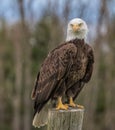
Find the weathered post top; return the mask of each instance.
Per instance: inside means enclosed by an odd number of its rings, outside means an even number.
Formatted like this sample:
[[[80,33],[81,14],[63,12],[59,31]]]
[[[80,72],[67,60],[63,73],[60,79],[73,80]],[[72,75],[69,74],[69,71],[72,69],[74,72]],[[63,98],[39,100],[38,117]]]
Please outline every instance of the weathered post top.
[[[84,109],[79,109],[75,108],[77,109],[63,110],[57,110],[53,109],[49,110],[48,117],[48,125],[47,130],[82,130],[83,117],[84,113]]]

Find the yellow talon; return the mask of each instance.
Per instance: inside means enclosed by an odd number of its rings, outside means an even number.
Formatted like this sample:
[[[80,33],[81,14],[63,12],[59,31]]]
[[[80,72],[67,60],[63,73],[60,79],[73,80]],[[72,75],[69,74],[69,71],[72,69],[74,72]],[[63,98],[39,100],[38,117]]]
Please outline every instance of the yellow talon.
[[[81,108],[79,109],[84,109],[84,106],[76,104],[74,102],[72,97],[70,97],[69,102],[69,106],[74,107]]]
[[[70,97],[69,104],[69,106],[74,107],[76,107],[76,104],[74,102],[72,97]]]
[[[80,105],[77,104],[76,106],[81,109],[84,109],[84,106]]]
[[[58,103],[56,109],[57,110],[64,109],[62,110],[67,110],[68,109],[68,105],[64,105],[62,102],[62,98],[60,96],[58,99]]]

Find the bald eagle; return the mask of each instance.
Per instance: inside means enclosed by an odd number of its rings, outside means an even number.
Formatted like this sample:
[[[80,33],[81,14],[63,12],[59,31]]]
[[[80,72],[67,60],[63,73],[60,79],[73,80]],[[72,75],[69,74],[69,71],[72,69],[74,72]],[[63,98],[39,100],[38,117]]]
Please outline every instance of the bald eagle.
[[[90,79],[92,74],[93,68],[94,58],[93,51],[90,45],[88,45],[85,41],[87,35],[88,29],[86,22],[79,18],[74,18],[76,19],[73,19],[68,23],[67,34],[66,42],[65,42],[50,52],[44,61],[38,74],[35,86],[33,89],[32,94],[32,98],[34,101],[34,111],[33,126],[38,127],[45,124],[46,120],[40,118],[48,118],[45,116],[41,116],[40,114],[45,107],[49,100],[57,99],[56,109],[58,110],[62,109],[66,110],[70,107],[74,107],[83,108],[83,106],[75,104],[74,101],[82,89],[85,83],[87,83]],[[63,102],[63,96],[67,96],[68,105]]]

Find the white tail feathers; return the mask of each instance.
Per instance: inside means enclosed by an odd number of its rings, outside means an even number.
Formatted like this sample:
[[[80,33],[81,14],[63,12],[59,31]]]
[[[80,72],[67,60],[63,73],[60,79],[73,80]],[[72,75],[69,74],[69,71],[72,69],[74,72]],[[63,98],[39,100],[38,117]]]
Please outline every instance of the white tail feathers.
[[[46,105],[40,112],[35,114],[32,124],[34,127],[38,127],[39,128],[47,124],[48,111],[46,106],[48,105]]]
[[[41,116],[37,113],[36,114],[34,117],[32,125],[35,127],[38,127],[39,128],[47,124],[46,122],[42,122],[41,118],[43,117],[39,117]]]

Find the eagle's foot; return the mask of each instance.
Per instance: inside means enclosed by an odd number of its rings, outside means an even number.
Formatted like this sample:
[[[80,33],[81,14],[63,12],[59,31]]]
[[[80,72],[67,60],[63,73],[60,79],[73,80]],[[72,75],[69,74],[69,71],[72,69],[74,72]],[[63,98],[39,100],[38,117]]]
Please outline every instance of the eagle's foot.
[[[76,106],[81,109],[84,109],[84,106],[77,104]]]
[[[62,98],[60,97],[58,97],[58,103],[56,109],[57,110],[64,109],[62,110],[67,110],[68,109],[68,105],[62,103]]]
[[[69,106],[72,107],[76,107],[76,104],[74,102],[72,97],[70,97],[69,102]]]
[[[69,106],[72,107],[76,107],[76,104],[74,103],[70,103]]]
[[[63,104],[58,104],[56,108],[56,110],[61,110],[59,109],[67,110],[68,108],[68,106]]]

